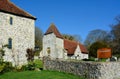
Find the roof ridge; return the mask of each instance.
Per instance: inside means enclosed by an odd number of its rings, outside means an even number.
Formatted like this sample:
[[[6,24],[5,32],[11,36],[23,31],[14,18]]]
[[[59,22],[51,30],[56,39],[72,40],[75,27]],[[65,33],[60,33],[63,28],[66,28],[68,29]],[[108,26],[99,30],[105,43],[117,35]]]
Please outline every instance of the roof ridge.
[[[11,0],[8,0],[10,3],[11,4],[20,10],[31,16],[33,16],[31,14],[24,10],[18,6],[17,6],[13,3],[9,1]]]
[[[71,42],[78,44],[82,44],[81,43],[74,40],[65,39],[63,39],[68,41]]]
[[[37,20],[36,19],[36,18],[29,13],[18,6],[17,6],[12,2],[9,0],[1,0],[0,3],[1,4],[0,7],[0,11],[6,13],[10,13],[11,14],[20,16],[29,18]]]
[[[24,10],[18,6],[17,7],[14,3],[10,2],[12,4],[17,8],[21,10],[22,11],[23,11],[28,14],[32,16],[32,15],[25,10]]]

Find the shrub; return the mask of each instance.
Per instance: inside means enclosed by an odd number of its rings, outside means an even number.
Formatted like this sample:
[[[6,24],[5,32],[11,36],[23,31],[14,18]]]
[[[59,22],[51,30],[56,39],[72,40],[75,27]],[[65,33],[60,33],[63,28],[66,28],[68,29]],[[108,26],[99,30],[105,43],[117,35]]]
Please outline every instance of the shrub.
[[[36,59],[38,60],[34,60],[34,64],[35,63],[37,68],[42,69],[43,68],[43,64],[42,60]]]
[[[0,67],[0,74],[4,74],[3,73],[5,67],[5,64],[1,64]]]
[[[5,66],[4,72],[8,72],[13,70],[14,69],[11,62],[4,62]]]
[[[6,72],[12,71],[14,68],[12,67],[12,63],[10,62],[2,62],[0,65],[0,74],[2,74]]]
[[[29,49],[29,48],[26,50],[27,54],[26,54],[28,62],[30,62],[34,60],[34,54],[35,54],[33,50],[34,49]]]
[[[23,65],[20,70],[22,71],[26,71],[27,69],[27,65]]]
[[[21,70],[21,71],[34,70],[35,70],[36,66],[36,64],[32,62],[30,62],[26,65],[23,65],[19,71]]]
[[[20,71],[24,71],[31,70],[29,71],[34,70],[42,70],[43,69],[43,65],[41,60],[34,60],[34,62],[30,62],[26,65],[23,65],[19,71],[22,70]]]
[[[27,69],[30,70],[35,70],[36,66],[35,63],[30,63],[27,65]]]

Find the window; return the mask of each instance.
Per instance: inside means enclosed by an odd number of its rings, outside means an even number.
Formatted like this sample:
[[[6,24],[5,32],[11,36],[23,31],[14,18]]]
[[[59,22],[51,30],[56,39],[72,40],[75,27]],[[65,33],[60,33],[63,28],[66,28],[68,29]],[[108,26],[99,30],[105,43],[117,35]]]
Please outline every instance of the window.
[[[13,19],[14,18],[10,17],[10,25],[13,25]]]
[[[50,56],[51,51],[49,46],[47,49],[48,56]]]
[[[10,37],[8,40],[8,48],[11,49],[12,49],[12,39]]]

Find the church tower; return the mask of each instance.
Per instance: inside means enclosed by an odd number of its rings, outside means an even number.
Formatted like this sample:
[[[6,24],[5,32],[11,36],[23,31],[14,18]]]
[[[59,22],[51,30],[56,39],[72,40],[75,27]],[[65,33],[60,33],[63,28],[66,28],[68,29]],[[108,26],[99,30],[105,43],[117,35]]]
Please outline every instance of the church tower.
[[[52,23],[44,35],[43,40],[43,56],[50,56],[52,58],[63,58],[64,52],[63,54],[64,46],[64,41],[62,36],[54,24]]]

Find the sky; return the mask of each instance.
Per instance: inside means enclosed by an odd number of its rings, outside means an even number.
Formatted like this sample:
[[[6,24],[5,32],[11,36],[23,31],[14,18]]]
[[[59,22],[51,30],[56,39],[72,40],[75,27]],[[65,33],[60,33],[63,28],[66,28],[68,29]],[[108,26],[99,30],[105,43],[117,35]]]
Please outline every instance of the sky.
[[[37,19],[35,23],[35,27],[36,26],[43,30],[44,34],[48,28],[52,22],[53,23],[54,23],[60,32],[63,34],[80,35],[82,39],[82,43],[85,40],[89,32],[96,29],[101,29],[106,31],[110,31],[110,25],[115,23],[116,22],[115,19],[116,16],[120,15],[120,0],[11,0],[12,2],[24,10],[36,17]]]

